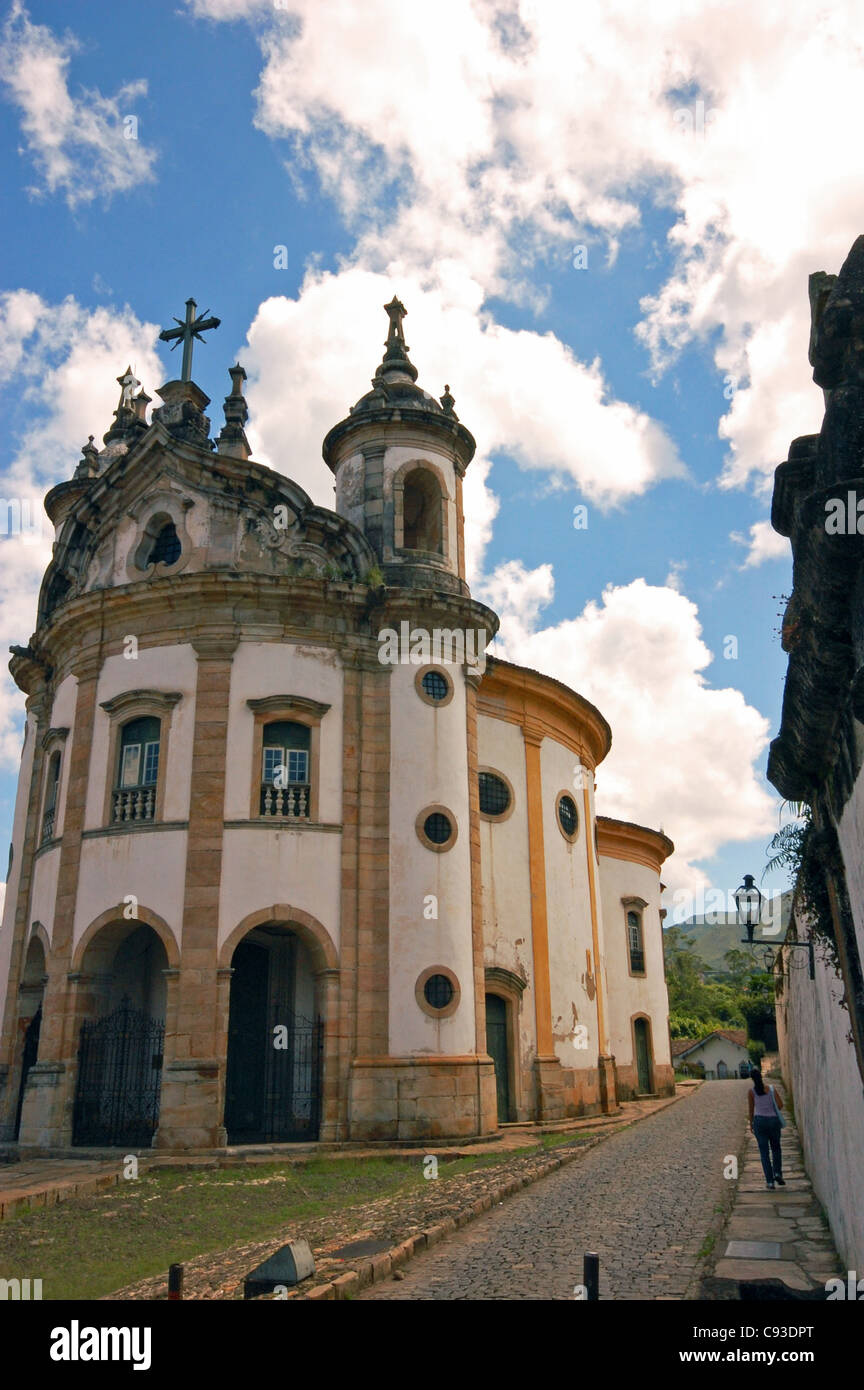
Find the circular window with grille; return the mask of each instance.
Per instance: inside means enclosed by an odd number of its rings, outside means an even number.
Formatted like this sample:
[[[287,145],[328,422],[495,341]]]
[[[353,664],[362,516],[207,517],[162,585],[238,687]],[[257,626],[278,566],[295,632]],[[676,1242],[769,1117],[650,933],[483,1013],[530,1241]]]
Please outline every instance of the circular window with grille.
[[[575,801],[568,793],[561,793],[558,798],[557,805],[557,820],[562,833],[569,842],[576,839],[578,832],[578,813]]]
[[[446,1017],[454,1013],[459,1003],[461,991],[457,977],[448,967],[437,965],[428,968],[419,977],[415,986],[415,997],[420,1008],[431,1017],[439,1018]]]
[[[428,848],[437,852],[442,852],[451,848],[457,838],[457,828],[454,816],[448,808],[440,805],[431,805],[420,812],[415,822],[415,828],[422,843]]]
[[[482,817],[493,820],[504,820],[512,813],[514,799],[512,785],[501,773],[488,768],[481,768],[478,773],[479,795],[479,809]]]
[[[415,677],[415,688],[419,696],[425,703],[438,707],[444,707],[453,699],[454,687],[450,675],[440,667],[432,666],[426,666],[419,669]]]

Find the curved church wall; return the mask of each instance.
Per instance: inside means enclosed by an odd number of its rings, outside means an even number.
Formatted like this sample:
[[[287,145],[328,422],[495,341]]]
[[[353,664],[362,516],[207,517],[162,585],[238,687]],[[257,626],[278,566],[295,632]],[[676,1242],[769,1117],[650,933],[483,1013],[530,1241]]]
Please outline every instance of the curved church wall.
[[[453,699],[441,707],[425,703],[414,687],[419,667],[403,663],[392,667],[390,679],[390,889],[390,1050],[393,1055],[468,1054],[475,1050],[476,1031],[471,924],[471,878],[466,729],[466,689],[461,667],[440,663],[453,682]],[[437,964],[451,970],[459,982],[461,997],[456,1011],[445,1017],[430,1017],[417,1002],[415,991],[420,974]],[[437,852],[421,842],[416,829],[417,818],[429,807],[443,807],[458,830],[453,846]],[[437,917],[423,914],[436,910]]]
[[[674,1072],[671,1064],[660,902],[660,865],[671,847],[658,832],[601,817],[599,823],[601,897],[603,903],[604,937],[608,991],[608,1021],[610,1050],[615,1059],[619,1099],[630,1099],[642,1090],[638,1074],[634,1025],[638,1018],[646,1019],[650,1028],[651,1075],[653,1092],[674,1094]],[[644,976],[632,970],[628,940],[627,912],[635,910],[640,916],[644,956]]]

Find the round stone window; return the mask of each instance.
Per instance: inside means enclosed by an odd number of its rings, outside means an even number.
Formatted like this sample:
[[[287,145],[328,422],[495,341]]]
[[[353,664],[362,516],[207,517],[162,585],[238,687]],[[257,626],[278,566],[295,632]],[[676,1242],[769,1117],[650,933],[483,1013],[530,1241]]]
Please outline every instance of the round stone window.
[[[571,841],[576,838],[578,831],[578,811],[574,800],[569,794],[563,793],[558,797],[557,810],[558,822],[564,836]]]
[[[512,790],[508,782],[497,773],[487,770],[481,770],[478,775],[479,789],[479,809],[482,815],[495,819],[505,818],[512,805]]]
[[[437,1011],[447,1007],[452,1000],[454,993],[453,985],[448,977],[442,974],[436,974],[431,976],[426,980],[423,992],[427,1003]]]
[[[438,707],[442,707],[450,703],[453,698],[454,688],[450,675],[439,667],[427,666],[419,669],[415,677],[415,689],[422,700],[426,703]]]
[[[455,819],[449,809],[440,805],[431,805],[420,812],[415,822],[415,828],[419,838],[426,847],[437,852],[443,852],[451,848],[457,838],[457,829]]]
[[[457,977],[448,967],[441,965],[434,965],[422,972],[415,985],[415,998],[421,1010],[431,1017],[438,1019],[452,1015],[459,1005],[461,992]]]

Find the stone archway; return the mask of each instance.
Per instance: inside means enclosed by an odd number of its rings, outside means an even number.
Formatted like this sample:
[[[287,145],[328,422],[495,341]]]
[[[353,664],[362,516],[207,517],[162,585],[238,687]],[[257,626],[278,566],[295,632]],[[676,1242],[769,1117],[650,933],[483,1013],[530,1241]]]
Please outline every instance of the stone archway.
[[[242,922],[222,948],[223,960],[231,948],[224,1122],[228,1144],[310,1141],[319,1137],[323,1106],[326,987],[335,955],[329,937],[312,918],[300,923],[289,909],[281,921],[256,913]]]
[[[114,916],[94,923],[78,944],[74,955],[79,963],[77,1010],[79,1026],[72,1141],[74,1145],[140,1147],[150,1146],[157,1126],[160,1104],[169,957],[161,932],[139,917],[128,920]]]
[[[21,1118],[29,1073],[32,1067],[37,1061],[42,1018],[42,1005],[46,980],[46,952],[43,943],[44,930],[36,931],[40,924],[35,924],[27,949],[19,994],[19,1008],[18,1025],[21,1032],[20,1072],[13,1135],[17,1139],[20,1132]]]

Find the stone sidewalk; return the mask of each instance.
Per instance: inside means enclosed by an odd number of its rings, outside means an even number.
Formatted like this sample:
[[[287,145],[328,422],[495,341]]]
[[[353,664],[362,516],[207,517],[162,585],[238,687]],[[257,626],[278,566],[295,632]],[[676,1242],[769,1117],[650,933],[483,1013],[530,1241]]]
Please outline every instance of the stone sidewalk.
[[[767,1189],[756,1141],[749,1128],[733,1208],[724,1234],[717,1246],[718,1257],[711,1275],[702,1282],[701,1297],[709,1299],[824,1299],[826,1280],[837,1275],[846,1278],[832,1241],[830,1229],[804,1169],[798,1132],[790,1115],[785,1089],[772,1077],[765,1078],[778,1089],[784,1101],[786,1126],[781,1133],[781,1150],[785,1188]]]
[[[140,1150],[135,1153],[141,1173],[161,1168],[218,1168],[248,1164],[284,1163],[298,1165],[323,1158],[353,1160],[364,1157],[385,1158],[415,1158],[431,1154],[450,1159],[494,1152],[504,1157],[534,1151],[546,1134],[612,1133],[671,1105],[700,1082],[679,1083],[675,1096],[627,1102],[612,1113],[546,1124],[514,1124],[504,1126],[492,1139],[468,1145],[431,1144],[423,1148],[381,1145],[359,1146],[348,1144],[271,1144],[186,1152]],[[0,1163],[0,1220],[24,1210],[53,1205],[72,1197],[89,1195],[122,1181],[124,1155],[121,1150],[60,1150],[49,1156],[25,1155],[20,1162]]]

